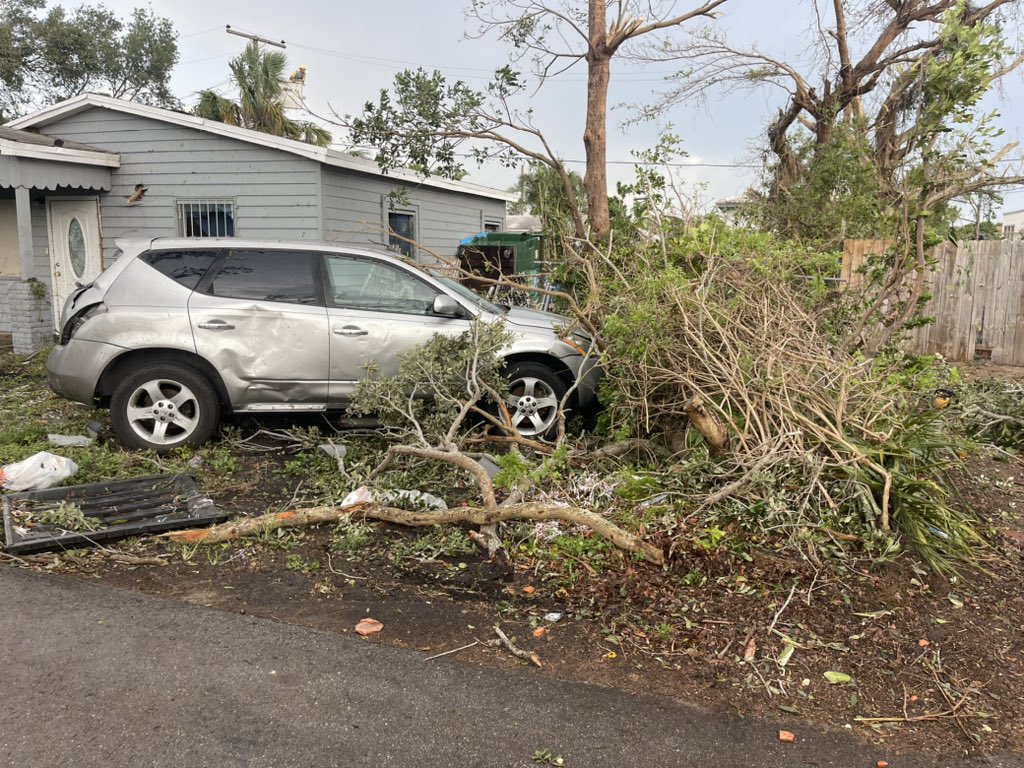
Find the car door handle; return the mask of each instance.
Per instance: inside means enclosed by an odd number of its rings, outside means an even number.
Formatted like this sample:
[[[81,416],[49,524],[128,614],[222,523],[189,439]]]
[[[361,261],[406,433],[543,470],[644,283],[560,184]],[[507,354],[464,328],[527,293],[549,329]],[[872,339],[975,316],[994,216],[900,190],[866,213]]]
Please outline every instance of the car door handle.
[[[368,331],[357,326],[348,325],[341,327],[337,327],[333,329],[333,334],[349,337],[356,337],[368,335]]]
[[[216,320],[208,322],[200,323],[199,322],[198,327],[203,329],[215,331],[223,331],[235,329],[235,326],[224,321],[220,320]]]

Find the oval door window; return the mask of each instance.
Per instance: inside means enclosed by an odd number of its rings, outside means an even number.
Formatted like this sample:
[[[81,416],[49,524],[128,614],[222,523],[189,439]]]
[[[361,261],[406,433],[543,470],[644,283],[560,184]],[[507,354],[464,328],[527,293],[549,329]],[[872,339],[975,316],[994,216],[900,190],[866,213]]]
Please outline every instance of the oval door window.
[[[74,273],[77,278],[83,277],[86,265],[86,249],[84,232],[80,223],[77,218],[72,218],[69,226],[68,237],[68,241],[69,259]]]

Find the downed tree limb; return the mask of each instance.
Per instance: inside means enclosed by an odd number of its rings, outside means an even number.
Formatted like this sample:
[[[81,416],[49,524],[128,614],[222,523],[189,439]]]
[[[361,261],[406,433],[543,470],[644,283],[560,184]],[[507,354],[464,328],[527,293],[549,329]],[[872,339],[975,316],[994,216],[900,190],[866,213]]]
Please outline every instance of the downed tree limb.
[[[354,504],[344,507],[328,506],[294,510],[229,521],[213,527],[169,532],[160,536],[177,543],[187,544],[196,543],[213,544],[285,527],[298,527],[336,521],[348,517],[379,520],[405,526],[416,527],[462,523],[481,526],[513,520],[556,521],[587,526],[620,549],[637,554],[646,561],[656,565],[664,565],[664,554],[661,549],[624,530],[596,513],[571,507],[560,507],[535,502],[499,506],[489,510],[478,507],[456,507],[446,510],[411,511],[369,503]]]

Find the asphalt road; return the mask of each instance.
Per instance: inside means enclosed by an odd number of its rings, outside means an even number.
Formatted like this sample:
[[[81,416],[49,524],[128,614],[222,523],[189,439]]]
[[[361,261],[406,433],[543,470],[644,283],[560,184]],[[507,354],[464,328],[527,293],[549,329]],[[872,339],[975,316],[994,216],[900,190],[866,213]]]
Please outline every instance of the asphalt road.
[[[808,766],[872,767],[882,758],[894,768],[966,765],[1024,766],[1024,762],[1008,757],[980,763],[892,754],[844,732],[830,733],[789,725],[799,736],[795,745],[777,742],[776,731],[787,724],[715,716],[663,698],[633,696],[613,689],[555,681],[529,668],[506,671],[473,667],[448,657],[425,663],[423,654],[266,620],[225,613],[77,580],[0,567],[0,765],[22,768],[148,766],[271,766],[520,766],[534,768],[538,749],[562,756],[569,768],[652,766],[762,768]]]

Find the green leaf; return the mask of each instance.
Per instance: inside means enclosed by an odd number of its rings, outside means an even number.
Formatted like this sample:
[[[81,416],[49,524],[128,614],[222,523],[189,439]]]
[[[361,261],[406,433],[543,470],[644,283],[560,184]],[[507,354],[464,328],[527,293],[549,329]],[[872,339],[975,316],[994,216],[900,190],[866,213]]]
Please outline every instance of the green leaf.
[[[853,677],[845,673],[830,670],[823,673],[823,675],[827,682],[832,685],[845,684],[849,684],[853,682]]]
[[[785,667],[792,656],[795,649],[795,646],[791,644],[787,644],[777,658],[777,664],[781,667]]]

